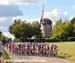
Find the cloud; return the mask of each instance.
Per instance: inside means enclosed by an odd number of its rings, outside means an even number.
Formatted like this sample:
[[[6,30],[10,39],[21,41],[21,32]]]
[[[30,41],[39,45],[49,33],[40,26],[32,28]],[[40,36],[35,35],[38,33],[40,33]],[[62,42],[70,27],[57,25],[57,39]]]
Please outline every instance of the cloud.
[[[0,0],[0,5],[4,5],[9,4],[9,1],[7,0]]]
[[[4,26],[8,27],[6,26],[9,26],[5,24],[10,23],[8,22],[6,17],[0,17],[0,29],[4,29],[5,27]]]
[[[13,17],[12,19],[13,23],[15,19],[22,19],[20,20],[25,21],[26,19],[26,21],[31,23],[35,21],[41,22],[40,21],[40,17],[36,18],[29,18],[22,16],[16,16],[18,17]]]
[[[50,11],[44,11],[44,17],[42,18],[50,18],[48,19],[52,20],[53,24],[58,20],[61,19],[65,20],[65,18],[68,19],[69,18],[69,14],[68,11],[61,12],[60,9],[56,8],[55,8]],[[28,22],[39,21],[40,23],[40,18],[42,17],[33,18],[27,19],[27,18],[23,16],[19,16],[14,18],[13,17],[13,21],[15,19],[19,19],[20,18],[22,20],[26,19]]]
[[[0,31],[4,32],[8,32],[9,28],[9,27],[12,23],[12,17],[0,17]]]
[[[44,14],[44,18],[50,18],[52,20],[53,24],[59,19],[60,19],[61,15],[61,11],[60,13],[59,9],[56,8],[50,11],[45,11]]]
[[[56,9],[54,9],[50,11],[45,11],[44,14],[44,18],[50,18],[52,21],[54,25],[56,21],[60,19],[64,20],[66,17],[68,19],[69,18],[69,14],[68,11],[61,12],[60,9],[54,8]]]
[[[68,16],[68,12],[66,10],[63,14],[64,16]]]
[[[0,17],[0,23],[3,22],[4,22],[8,19],[4,17]]]
[[[0,17],[0,26],[10,27],[9,26],[11,25],[12,21],[12,17]]]
[[[21,11],[18,6],[14,5],[0,5],[0,17],[10,17],[19,16],[23,15]]]
[[[0,16],[0,31],[2,31],[2,32],[6,30],[7,30],[7,25],[6,24],[7,22],[7,18],[3,17],[1,18]]]
[[[2,5],[6,5],[15,4],[27,4],[34,3],[45,2],[47,0],[0,0],[0,4]]]
[[[70,16],[70,18],[68,19],[72,20],[75,16]]]
[[[50,13],[55,16],[59,15],[60,14],[59,9],[53,9]]]
[[[15,37],[11,34],[8,32],[9,26],[12,24],[11,19],[12,21],[12,17],[0,17],[0,30],[3,34],[5,36],[9,38],[10,38],[14,39]]]
[[[52,19],[57,18],[61,17],[60,16],[60,12],[59,9],[53,9],[52,11],[46,12],[44,13],[44,17],[47,17]]]
[[[59,9],[56,8],[50,11],[45,11],[44,14],[43,18],[50,18],[51,21],[52,19],[53,25],[56,21],[56,20],[60,19],[60,17],[61,13],[60,13]],[[19,17],[14,17],[13,20],[13,22],[15,18],[16,19],[27,20],[27,22],[31,22],[32,24],[33,21],[37,21],[40,22],[40,18],[42,17],[32,18],[28,19],[28,18],[21,16],[17,16]]]
[[[5,32],[7,31],[7,27],[3,26],[0,26],[0,31],[2,32],[6,31]]]
[[[15,38],[14,35],[13,35],[8,32],[3,32],[3,35],[9,38],[12,38],[12,40]]]

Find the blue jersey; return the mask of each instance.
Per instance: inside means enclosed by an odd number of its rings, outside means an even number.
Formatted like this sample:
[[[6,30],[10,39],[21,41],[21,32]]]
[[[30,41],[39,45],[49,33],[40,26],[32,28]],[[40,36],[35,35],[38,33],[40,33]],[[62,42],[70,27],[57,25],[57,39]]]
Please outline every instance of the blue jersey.
[[[33,44],[35,46],[37,46],[38,44],[35,40]]]

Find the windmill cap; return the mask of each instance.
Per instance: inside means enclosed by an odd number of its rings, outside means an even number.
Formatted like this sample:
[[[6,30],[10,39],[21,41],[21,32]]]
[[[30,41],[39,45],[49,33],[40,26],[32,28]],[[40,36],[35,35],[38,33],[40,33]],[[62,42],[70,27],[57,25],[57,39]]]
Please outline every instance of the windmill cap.
[[[52,21],[48,18],[44,18],[42,21],[43,24],[52,24]]]

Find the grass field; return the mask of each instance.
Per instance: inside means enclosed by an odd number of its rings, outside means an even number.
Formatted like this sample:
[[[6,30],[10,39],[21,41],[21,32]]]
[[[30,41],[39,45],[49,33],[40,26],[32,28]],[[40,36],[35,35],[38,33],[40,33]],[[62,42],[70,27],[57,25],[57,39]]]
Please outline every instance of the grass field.
[[[58,56],[64,58],[70,59],[71,60],[75,60],[75,42],[56,42],[54,43],[58,45]],[[50,45],[52,44],[51,42]]]

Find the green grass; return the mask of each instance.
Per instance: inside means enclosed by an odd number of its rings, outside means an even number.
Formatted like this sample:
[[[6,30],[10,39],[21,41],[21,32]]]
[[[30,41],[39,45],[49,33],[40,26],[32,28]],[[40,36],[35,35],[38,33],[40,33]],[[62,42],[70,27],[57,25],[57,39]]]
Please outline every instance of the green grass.
[[[70,59],[71,60],[75,60],[75,42],[56,42],[54,43],[58,45],[58,56],[62,58]],[[52,44],[51,42],[50,45]]]

